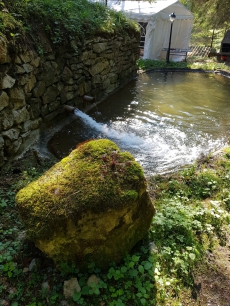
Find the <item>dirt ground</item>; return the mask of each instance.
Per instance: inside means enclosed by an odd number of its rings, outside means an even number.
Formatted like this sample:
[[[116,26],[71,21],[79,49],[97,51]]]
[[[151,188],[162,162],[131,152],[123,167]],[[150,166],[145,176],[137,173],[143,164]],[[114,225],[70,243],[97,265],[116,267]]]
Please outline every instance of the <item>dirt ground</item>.
[[[230,237],[228,236],[227,244],[224,246],[220,246],[216,247],[212,253],[210,252],[207,253],[207,259],[205,265],[201,269],[196,271],[194,276],[197,289],[197,299],[198,303],[195,305],[220,306],[230,306]]]

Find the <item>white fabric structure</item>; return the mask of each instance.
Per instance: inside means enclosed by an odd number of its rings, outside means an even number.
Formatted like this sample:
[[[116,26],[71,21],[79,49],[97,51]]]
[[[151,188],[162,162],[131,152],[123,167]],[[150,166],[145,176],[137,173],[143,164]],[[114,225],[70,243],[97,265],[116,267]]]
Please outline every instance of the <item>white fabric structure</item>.
[[[129,18],[139,22],[148,22],[146,30],[145,42],[143,58],[146,59],[166,59],[166,51],[162,51],[163,48],[168,48],[171,24],[169,17],[170,14],[174,12],[176,16],[176,18],[173,23],[171,42],[171,48],[180,49],[188,49],[189,45],[191,31],[192,29],[194,16],[188,9],[177,0],[160,0],[150,3],[147,1],[127,1],[107,0],[107,6],[116,11],[123,11]],[[171,55],[169,59],[176,61],[180,61],[184,59],[185,55]]]

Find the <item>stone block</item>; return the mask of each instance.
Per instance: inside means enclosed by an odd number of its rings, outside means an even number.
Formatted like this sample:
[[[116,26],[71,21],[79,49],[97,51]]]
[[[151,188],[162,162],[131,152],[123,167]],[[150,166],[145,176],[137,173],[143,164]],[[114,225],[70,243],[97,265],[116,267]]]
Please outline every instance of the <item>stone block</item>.
[[[6,150],[7,156],[15,156],[15,155],[18,151],[22,143],[22,138],[20,138],[16,140],[6,146]]]
[[[25,74],[26,72],[24,68],[20,65],[16,65],[15,68],[16,75],[17,74]]]
[[[9,98],[6,92],[2,91],[0,91],[0,111],[2,110],[9,105]]]
[[[29,53],[23,53],[25,54],[20,54],[19,56],[22,62],[25,63],[29,63],[31,60]]]
[[[16,109],[20,108],[25,105],[25,95],[23,90],[21,89],[23,88],[14,88],[9,91],[9,99],[10,103],[14,104],[14,106]]]
[[[31,65],[27,63],[25,64],[22,65],[22,66],[26,73],[32,72],[34,69],[35,68]]]
[[[51,102],[55,101],[57,97],[59,94],[58,90],[57,90],[56,86],[49,86],[46,90],[46,91],[43,96],[42,98],[43,104],[51,103]]]
[[[7,130],[11,128],[13,126],[14,120],[13,116],[11,111],[7,108],[8,109],[3,109],[0,114],[0,121],[2,130]]]
[[[29,79],[24,88],[25,92],[26,93],[27,93],[31,92],[34,87],[35,87],[36,81],[37,81],[35,75],[34,77],[34,73],[33,75],[32,73]]]
[[[57,82],[60,79],[57,77],[58,69],[58,64],[56,62],[52,61],[47,61],[43,64],[42,69],[42,73],[40,77],[40,80],[43,80],[45,82],[46,86],[47,87]]]
[[[39,137],[39,131],[40,133],[39,129],[35,129],[37,130],[30,131],[29,133],[25,133],[24,136],[25,137],[21,137],[22,141],[20,146],[17,152],[17,154],[21,154],[23,152],[28,149],[28,147],[32,145],[32,144],[36,142]]]
[[[18,85],[23,86],[29,81],[30,75],[28,74],[24,74],[24,75],[17,77]]]
[[[80,57],[80,60],[83,61],[91,57],[93,53],[93,51],[91,50],[89,51],[84,51]]]
[[[50,113],[44,117],[44,122],[46,123],[51,121],[61,113],[65,111],[64,110],[63,107],[60,107],[60,108],[56,110],[51,113]]]
[[[41,59],[40,57],[36,57],[37,58],[33,58],[31,61],[31,65],[37,68],[38,67],[39,67]]]
[[[32,98],[28,101],[30,106],[29,112],[31,120],[32,119],[38,118],[41,114],[41,105],[42,103],[40,99],[36,98]]]
[[[68,82],[73,76],[73,72],[67,67],[65,67],[62,72],[61,76],[61,80],[64,82]]]
[[[0,84],[0,89],[5,89],[12,88],[14,85],[16,81],[17,80],[8,75],[5,75]]]
[[[93,66],[91,67],[90,67],[89,71],[92,76],[96,76],[95,75],[100,73],[101,72],[109,66],[109,61],[107,60],[103,60],[105,61],[99,62]]]
[[[43,118],[47,115],[49,114],[48,104],[47,104],[43,106],[42,106],[41,110],[41,114]]]
[[[26,121],[30,119],[29,113],[28,112],[26,106],[21,109],[17,110],[13,110],[12,113],[14,118],[14,122],[15,124],[19,124]]]
[[[37,83],[33,90],[33,96],[36,97],[40,97],[44,94],[46,90],[46,86],[44,81],[41,81],[37,82]]]
[[[20,129],[16,128],[13,128],[6,131],[3,131],[2,134],[3,138],[11,141],[17,140],[20,134]]]
[[[91,88],[92,88],[90,80],[89,82],[85,82],[84,85],[84,92],[86,93],[90,92]]]
[[[100,54],[101,53],[107,49],[107,43],[103,42],[105,43],[98,43],[93,45],[93,51]]]
[[[52,112],[56,110],[60,107],[60,101],[57,100],[53,102],[48,105],[49,112]]]

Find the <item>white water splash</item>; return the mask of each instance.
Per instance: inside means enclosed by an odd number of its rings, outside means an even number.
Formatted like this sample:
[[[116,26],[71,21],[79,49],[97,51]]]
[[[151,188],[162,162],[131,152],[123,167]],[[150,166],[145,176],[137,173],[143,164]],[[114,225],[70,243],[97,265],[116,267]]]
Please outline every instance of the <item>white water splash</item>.
[[[137,148],[142,145],[144,144],[144,140],[140,137],[134,134],[135,133],[121,132],[117,131],[114,129],[105,124],[99,123],[98,123],[92,118],[88,115],[77,109],[75,109],[74,114],[82,119],[84,123],[91,127],[91,128],[96,130],[101,133],[100,137],[105,137],[116,140],[120,142],[127,143],[128,147]]]
[[[121,150],[129,151],[142,166],[146,174],[150,174],[166,172],[170,169],[174,169],[193,162],[202,154],[208,154],[211,148],[215,148],[223,146],[223,140],[221,139],[216,140],[208,139],[209,135],[203,135],[199,137],[199,144],[197,144],[197,135],[193,134],[192,141],[188,143],[186,134],[182,131],[169,125],[163,120],[160,125],[153,127],[152,125],[144,123],[136,118],[128,124],[123,121],[115,121],[111,123],[111,126],[97,122],[88,115],[77,109],[75,109],[75,115],[79,117],[90,130],[94,130],[97,138],[108,138],[115,142]]]

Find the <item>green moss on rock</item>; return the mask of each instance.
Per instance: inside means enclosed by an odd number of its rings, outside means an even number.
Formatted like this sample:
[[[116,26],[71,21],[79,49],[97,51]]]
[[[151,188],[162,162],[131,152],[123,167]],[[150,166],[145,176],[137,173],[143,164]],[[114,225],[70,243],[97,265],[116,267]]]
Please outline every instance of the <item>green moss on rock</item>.
[[[29,238],[35,241],[37,245],[57,262],[77,258],[83,258],[88,254],[95,254],[94,259],[100,257],[95,250],[101,249],[105,250],[112,249],[112,245],[108,248],[103,242],[109,237],[115,241],[116,231],[112,234],[115,228],[121,228],[125,223],[130,232],[129,238],[125,239],[125,252],[133,247],[135,243],[141,239],[149,227],[154,211],[153,207],[146,191],[146,183],[142,168],[129,153],[120,151],[116,144],[106,139],[101,139],[85,143],[74,150],[65,158],[55,165],[36,181],[19,191],[15,198],[22,219],[26,227]],[[132,224],[140,209],[140,215],[146,215],[142,210],[141,203],[148,208],[147,215],[141,222],[141,227]],[[92,220],[100,229],[96,237],[87,226],[93,226]],[[97,222],[97,217],[105,221],[104,225]],[[115,243],[123,245],[120,240]],[[114,260],[111,253],[109,259]],[[118,252],[124,255],[124,250]]]

